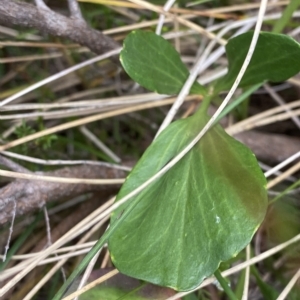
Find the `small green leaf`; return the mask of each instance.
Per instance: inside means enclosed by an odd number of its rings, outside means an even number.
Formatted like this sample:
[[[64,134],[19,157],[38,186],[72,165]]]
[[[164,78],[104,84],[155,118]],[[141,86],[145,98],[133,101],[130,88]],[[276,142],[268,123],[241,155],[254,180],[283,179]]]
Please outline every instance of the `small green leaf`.
[[[265,282],[264,279],[262,279],[259,273],[255,267],[256,266],[252,266],[251,269],[252,273],[256,279],[257,284],[262,294],[264,299],[273,300],[278,299],[279,294],[277,290],[273,287]]]
[[[182,87],[189,76],[189,72],[186,66],[181,60],[179,53],[175,50],[173,46],[163,38],[152,32],[136,31],[132,31],[126,38],[123,45],[123,49],[120,55],[120,60],[125,70],[132,79],[147,89],[158,93],[171,95],[179,93]],[[206,89],[197,82],[192,85],[191,94],[204,94]]]
[[[246,269],[245,269],[241,271],[238,276],[239,276],[238,279],[237,283],[235,287],[235,293],[238,299],[242,299],[244,288],[245,281]]]
[[[216,125],[174,167],[131,200],[137,204],[129,215],[111,236],[108,243],[113,263],[124,274],[163,286],[168,286],[177,290],[190,290],[199,285],[206,277],[210,276],[217,270],[220,263],[237,255],[251,240],[253,235],[265,216],[267,206],[266,181],[252,152],[245,146],[228,135],[220,126]],[[209,118],[202,113],[202,118],[198,114],[186,119],[176,121],[166,128],[146,151],[126,180],[117,197],[117,201],[143,183],[158,171],[186,146],[206,123]],[[112,214],[111,225],[115,223],[126,208],[126,204]]]
[[[266,81],[277,82],[284,81],[298,73],[300,70],[300,46],[297,42],[287,35],[265,32],[261,32],[252,58],[240,84],[241,87],[253,85]],[[228,59],[229,68],[227,75],[221,79],[217,85],[217,90],[230,88],[237,76],[245,59],[247,53],[253,36],[253,32],[247,32],[231,39],[229,41],[226,46],[226,52]]]
[[[278,19],[277,20],[274,25],[273,30],[274,33],[279,33],[283,31],[284,29],[288,24],[292,17],[294,12],[295,12],[300,5],[300,0],[294,0],[289,2],[282,13],[280,18]]]

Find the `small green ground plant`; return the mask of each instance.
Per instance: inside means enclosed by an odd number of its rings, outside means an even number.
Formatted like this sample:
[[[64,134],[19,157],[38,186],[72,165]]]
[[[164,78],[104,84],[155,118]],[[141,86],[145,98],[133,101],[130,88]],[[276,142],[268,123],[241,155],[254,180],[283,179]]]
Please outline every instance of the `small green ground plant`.
[[[223,286],[219,270],[220,263],[235,257],[251,240],[254,234],[264,219],[268,204],[266,188],[266,180],[252,151],[229,135],[216,123],[195,146],[173,167],[112,213],[110,227],[90,252],[58,293],[54,299],[59,299],[67,286],[83,269],[94,255],[107,241],[113,262],[120,272],[133,277],[181,291],[188,291],[198,286],[205,278],[214,274]],[[203,95],[203,102],[197,112],[191,117],[173,122],[152,143],[127,178],[116,199],[116,203],[130,197],[131,193],[156,174],[190,143],[208,121],[207,109],[210,102],[220,91],[230,89],[245,59],[254,32],[248,32],[230,40],[226,46],[226,52],[228,60],[228,73],[207,89],[195,81],[190,93]],[[125,39],[120,58],[122,65],[131,78],[144,87],[157,93],[173,95],[179,93],[190,73],[181,60],[179,55],[169,42],[151,32],[134,31]],[[277,82],[284,81],[300,71],[300,45],[288,36],[261,31],[254,54],[240,84],[241,88],[251,88],[266,81]],[[240,103],[232,102],[230,110]]]

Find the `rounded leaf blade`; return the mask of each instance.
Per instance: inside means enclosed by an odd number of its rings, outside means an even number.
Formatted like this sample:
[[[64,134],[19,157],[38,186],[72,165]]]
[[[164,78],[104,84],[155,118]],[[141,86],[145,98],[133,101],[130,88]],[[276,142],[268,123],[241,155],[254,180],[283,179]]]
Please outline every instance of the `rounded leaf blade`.
[[[152,32],[138,31],[132,31],[126,38],[123,44],[123,48],[120,55],[120,60],[125,70],[131,78],[142,86],[150,90],[158,93],[171,95],[179,93],[182,87],[189,76],[189,72],[186,66],[181,60],[180,55],[168,41]],[[205,92],[205,88],[196,82],[195,82],[191,89],[191,93],[200,94]]]
[[[194,289],[207,277],[213,274],[221,262],[232,258],[250,242],[254,233],[264,218],[267,206],[266,181],[252,152],[246,147],[225,133],[226,132],[218,125],[212,128],[195,147],[168,172],[144,190],[132,200],[137,203],[131,213],[109,239],[109,247],[113,263],[124,274],[160,285],[171,287],[182,291]],[[160,135],[148,149],[126,180],[116,200],[120,199],[153,175],[160,169],[186,145],[206,123],[207,119],[199,120],[194,116],[187,119],[174,122]],[[115,221],[126,206],[114,212],[110,221]]]
[[[300,70],[300,45],[293,39],[287,35],[265,32],[261,32],[254,52],[249,65],[241,81],[240,86],[243,87],[261,83],[265,81],[277,82],[284,81],[298,73]],[[231,87],[239,72],[245,59],[247,53],[254,33],[251,31],[230,39],[226,46],[226,52],[228,60],[228,74],[220,80],[217,86],[221,89],[227,89]]]

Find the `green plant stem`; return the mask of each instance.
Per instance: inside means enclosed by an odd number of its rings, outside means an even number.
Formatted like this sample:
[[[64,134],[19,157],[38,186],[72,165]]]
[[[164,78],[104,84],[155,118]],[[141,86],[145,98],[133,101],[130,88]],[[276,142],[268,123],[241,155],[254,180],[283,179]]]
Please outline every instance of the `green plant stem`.
[[[232,290],[229,286],[228,284],[221,274],[221,272],[217,269],[214,274],[216,278],[225,292],[229,298],[231,300],[238,300],[238,299]]]
[[[300,185],[300,180],[298,180],[286,189],[273,199],[270,202],[269,200],[269,205],[273,204],[275,202],[285,195],[291,190],[295,188]]]
[[[213,97],[216,94],[211,94],[204,96],[204,97],[201,103],[200,107],[196,113],[200,115],[205,114],[207,114],[207,111],[209,106],[211,102]]]
[[[235,101],[231,103],[226,107],[225,108],[218,117],[215,122],[215,124],[217,123],[225,116],[235,108],[249,97],[252,93],[260,88],[263,84],[262,82],[251,87],[244,91],[242,95],[238,97]],[[214,92],[213,94],[205,96],[197,113],[200,115],[207,112],[207,110],[213,98],[216,94]]]
[[[216,119],[215,123],[217,123],[225,116],[230,112],[236,107],[249,97],[252,93],[260,88],[263,84],[264,83],[259,83],[245,90],[242,95],[241,95],[235,100],[227,106],[225,108],[221,113],[217,119]]]
[[[282,14],[280,19],[278,19],[273,28],[272,32],[275,33],[281,33],[290,20],[294,12],[297,10],[298,6],[300,6],[300,0],[291,0],[287,6]]]
[[[136,205],[137,205],[138,201],[136,201],[132,203],[131,202],[121,215],[118,220],[111,224],[110,223],[110,228],[106,231],[93,247],[84,258],[78,266],[73,272],[56,294],[52,300],[60,300],[61,298],[64,294],[71,284],[76,278],[81,273],[91,260],[101,248],[102,248],[109,238],[122,222],[130,213]]]

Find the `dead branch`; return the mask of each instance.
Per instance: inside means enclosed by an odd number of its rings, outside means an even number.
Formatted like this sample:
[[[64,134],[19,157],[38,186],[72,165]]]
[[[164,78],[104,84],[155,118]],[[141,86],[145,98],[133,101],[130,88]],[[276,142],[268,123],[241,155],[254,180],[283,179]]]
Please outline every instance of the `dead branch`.
[[[16,203],[16,216],[21,216],[44,206],[47,202],[68,199],[85,193],[97,191],[105,191],[108,186],[98,185],[56,183],[44,181],[33,181],[18,179],[3,187],[0,191],[0,225],[10,221],[14,212],[14,203]],[[84,166],[71,167],[55,170],[57,171],[45,172],[43,175],[62,177],[91,178],[121,178],[126,176],[125,172],[117,169],[113,169],[99,166],[82,165]]]
[[[79,4],[78,4],[77,0],[68,0],[68,4],[70,13],[72,18],[80,20],[83,22],[85,22],[85,21],[82,16]]]
[[[299,151],[300,138],[294,137],[289,136],[281,134],[273,134],[261,132],[259,131],[252,130],[244,132],[235,135],[234,137],[249,147],[261,161],[273,164],[279,163],[288,158],[294,154]]]
[[[1,155],[0,156],[0,165],[1,165],[5,166],[11,170],[18,172],[27,173],[31,173],[30,171],[22,166],[11,160]]]
[[[70,198],[89,192],[100,191],[106,191],[109,187],[101,185],[71,184],[57,183],[42,181],[33,181],[18,179],[3,187],[0,191],[0,225],[10,221],[14,211],[14,203],[17,203],[16,214],[20,216],[40,208],[48,202],[53,201],[58,201],[63,199]],[[282,161],[286,159],[290,156],[299,151],[300,139],[293,137],[289,137],[285,135],[264,133],[256,131],[248,131],[236,135],[235,137],[252,149],[252,150],[260,160],[274,164]],[[102,166],[95,166],[85,165],[87,166],[72,167],[60,169],[53,172],[46,172],[42,175],[62,177],[93,178],[119,178],[127,176],[125,172],[119,170],[106,168]]]
[[[13,26],[15,25],[25,27],[35,28],[45,33],[55,36],[67,38],[79,44],[87,47],[96,54],[102,54],[119,47],[118,43],[111,38],[98,31],[87,26],[80,18],[68,17],[64,16],[53,11],[42,7],[37,7],[31,4],[24,2],[17,2],[10,0],[1,0],[0,9],[0,24],[7,26]],[[76,7],[72,7],[71,11],[73,14]]]

